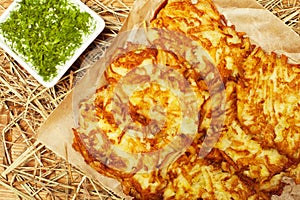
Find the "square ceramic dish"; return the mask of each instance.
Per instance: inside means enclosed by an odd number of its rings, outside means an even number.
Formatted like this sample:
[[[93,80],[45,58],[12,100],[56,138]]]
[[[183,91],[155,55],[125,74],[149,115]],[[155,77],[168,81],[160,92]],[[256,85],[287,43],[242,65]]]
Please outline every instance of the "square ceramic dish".
[[[82,36],[82,42],[79,47],[75,49],[65,62],[56,66],[57,71],[56,75],[51,77],[49,80],[45,80],[37,71],[33,65],[28,61],[27,62],[25,57],[13,49],[9,43],[4,37],[3,34],[0,34],[0,46],[11,56],[24,68],[39,82],[46,87],[53,87],[60,79],[71,66],[83,52],[95,39],[103,30],[105,26],[104,20],[92,10],[87,6],[79,0],[68,0],[68,4],[71,4],[79,8],[80,12],[85,12],[89,14],[95,26],[91,32],[87,34]],[[0,23],[2,23],[9,19],[11,12],[18,9],[22,0],[15,0],[1,16],[0,19]]]

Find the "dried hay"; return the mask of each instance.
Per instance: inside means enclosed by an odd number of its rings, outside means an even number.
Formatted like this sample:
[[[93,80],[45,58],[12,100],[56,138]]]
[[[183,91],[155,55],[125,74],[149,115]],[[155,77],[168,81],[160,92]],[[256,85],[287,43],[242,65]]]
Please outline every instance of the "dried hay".
[[[1,133],[0,158],[0,172],[3,177],[0,177],[0,195],[6,199],[14,199],[18,198],[25,199],[120,199],[109,191],[104,189],[100,184],[92,180],[86,175],[79,170],[71,166],[68,161],[60,158],[42,145],[35,143],[35,137],[36,131],[49,115],[61,102],[84,72],[98,57],[110,43],[107,39],[115,37],[120,29],[130,10],[133,0],[85,0],[84,2],[106,20],[106,27],[104,31],[76,62],[59,83],[55,87],[48,89],[43,87],[32,77],[26,72],[7,54],[2,50],[0,50],[0,94],[1,98],[0,105],[0,129]],[[300,35],[300,0],[257,0],[265,7],[272,12]],[[0,14],[10,5],[11,0],[0,0]]]

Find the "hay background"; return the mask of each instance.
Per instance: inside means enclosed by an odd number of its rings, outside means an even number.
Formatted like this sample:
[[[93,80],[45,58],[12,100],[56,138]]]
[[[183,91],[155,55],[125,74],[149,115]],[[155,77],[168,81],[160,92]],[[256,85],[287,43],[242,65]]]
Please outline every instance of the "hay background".
[[[60,103],[76,83],[86,69],[91,65],[110,43],[109,39],[115,37],[121,27],[129,12],[134,0],[81,0],[85,3],[97,13],[105,19],[106,27],[104,31],[73,65],[61,80],[55,87],[48,89],[43,87],[31,76],[19,66],[10,56],[0,49],[0,134],[0,174],[0,199],[51,199],[55,200],[62,199],[120,199],[109,191],[104,189],[100,184],[90,179],[79,170],[71,166],[68,161],[60,158],[42,145],[35,143],[35,139],[36,131],[49,115]],[[256,0],[284,22],[300,35],[300,0]],[[0,0],[0,13],[1,15],[13,0]]]

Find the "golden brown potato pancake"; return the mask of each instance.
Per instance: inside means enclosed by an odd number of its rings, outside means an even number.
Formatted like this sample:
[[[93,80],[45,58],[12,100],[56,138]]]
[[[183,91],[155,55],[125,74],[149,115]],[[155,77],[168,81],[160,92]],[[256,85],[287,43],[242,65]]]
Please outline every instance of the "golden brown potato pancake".
[[[79,128],[73,130],[75,136],[73,147],[82,154],[86,162],[100,173],[118,180],[122,185],[124,193],[138,199],[270,199],[273,194],[281,194],[284,185],[281,181],[284,176],[293,177],[299,184],[300,138],[300,65],[288,64],[286,56],[279,56],[274,53],[267,54],[259,47],[252,45],[244,33],[237,32],[234,26],[228,26],[225,19],[210,0],[198,0],[195,5],[189,0],[167,0],[146,27],[150,31],[149,40],[153,43],[155,48],[142,48],[138,47],[134,50],[122,49],[105,71],[105,77],[108,83],[97,90],[93,97],[80,104]],[[201,67],[195,67],[190,61],[202,52],[190,51],[189,44],[183,48],[180,33],[191,40],[210,56],[211,60],[203,60]],[[174,46],[167,41],[178,39],[182,44]],[[196,135],[183,134],[185,130],[192,133],[196,126]],[[166,81],[159,82],[152,78],[157,76]],[[161,34],[160,30],[167,30],[177,34],[173,35],[168,32]],[[178,52],[188,52],[184,56],[175,54]],[[160,73],[155,70],[157,66],[162,66]],[[181,99],[183,93],[185,98]]]

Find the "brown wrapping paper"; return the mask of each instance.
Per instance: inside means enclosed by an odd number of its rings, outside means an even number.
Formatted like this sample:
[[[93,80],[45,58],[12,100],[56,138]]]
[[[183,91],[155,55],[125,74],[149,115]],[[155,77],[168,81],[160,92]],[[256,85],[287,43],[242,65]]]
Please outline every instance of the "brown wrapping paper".
[[[288,56],[292,61],[296,63],[300,63],[300,37],[291,29],[286,26],[282,21],[266,10],[260,5],[254,1],[250,0],[237,1],[235,0],[223,1],[225,0],[213,0],[216,4],[219,11],[224,15],[227,20],[229,25],[233,23],[236,27],[236,30],[240,32],[246,32],[250,38],[253,44],[256,44],[262,47],[265,51],[270,52],[275,52],[279,54],[284,54]]]
[[[80,169],[94,179],[99,181],[105,187],[110,189],[120,196],[125,197],[122,191],[120,184],[114,180],[103,176],[86,164],[80,154],[72,148],[72,143],[73,137],[72,128],[76,127],[77,105],[81,100],[85,99],[95,92],[95,89],[104,83],[101,79],[102,74],[105,69],[107,59],[115,52],[118,47],[122,47],[127,40],[139,40],[137,29],[143,27],[144,20],[148,21],[152,19],[155,12],[159,7],[163,0],[144,1],[145,0],[136,0],[131,12],[118,37],[115,39],[103,58],[98,61],[89,71],[85,77],[81,80],[60,105],[50,116],[38,131],[38,140],[44,144],[50,149],[67,160],[72,164]],[[278,53],[284,53],[294,62],[300,63],[300,37],[282,22],[261,6],[254,0],[215,0],[216,5],[220,12],[225,16],[229,23],[233,23],[238,31],[246,32],[254,44],[261,46],[265,50],[269,52],[274,51]]]

